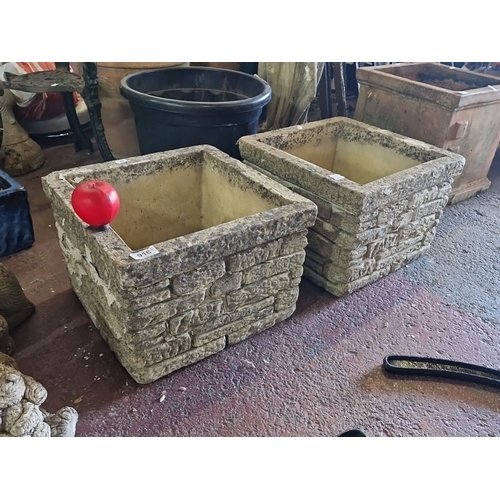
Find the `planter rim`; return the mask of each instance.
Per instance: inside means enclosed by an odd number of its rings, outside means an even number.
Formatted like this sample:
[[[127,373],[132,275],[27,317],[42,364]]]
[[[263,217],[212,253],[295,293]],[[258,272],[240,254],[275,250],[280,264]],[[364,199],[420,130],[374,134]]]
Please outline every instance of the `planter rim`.
[[[125,162],[134,167],[151,162],[158,158],[192,157],[196,155],[207,155],[228,164],[241,175],[254,182],[265,184],[265,189],[282,200],[283,204],[268,210],[154,244],[159,253],[147,259],[150,266],[152,258],[161,263],[166,261],[172,265],[172,269],[178,265],[178,255],[187,249],[193,251],[199,246],[206,245],[206,241],[215,241],[237,234],[241,231],[241,224],[245,223],[250,227],[265,226],[262,222],[263,214],[270,214],[268,223],[276,227],[276,220],[282,227],[283,233],[288,232],[287,220],[297,212],[314,212],[314,218],[317,211],[316,206],[309,200],[287,189],[280,184],[224,153],[212,146],[205,145],[190,147],[132,158],[73,168],[68,171],[54,172],[42,178],[42,184],[45,192],[53,197],[57,197],[64,203],[66,214],[78,220],[84,230],[89,232],[100,247],[108,249],[107,258],[115,265],[129,272],[139,272],[145,261],[132,259],[131,254],[140,251],[131,249],[111,226],[103,231],[90,228],[74,212],[71,206],[71,196],[74,186],[70,181],[77,182],[94,175],[96,171],[103,169],[122,169]],[[305,219],[303,227],[298,230],[306,229],[310,224]],[[242,251],[235,247],[234,252]],[[254,243],[259,245],[267,241]],[[202,259],[204,253],[199,252]]]
[[[272,93],[270,85],[264,80],[257,76],[250,75],[237,71],[219,68],[201,67],[173,67],[169,68],[163,68],[141,71],[126,76],[121,80],[119,88],[121,95],[127,99],[131,105],[146,107],[161,111],[167,111],[171,113],[188,114],[236,114],[256,110],[263,107],[269,103]],[[132,88],[133,79],[139,76],[153,73],[155,72],[168,74],[173,72],[224,73],[232,75],[236,75],[240,78],[256,81],[260,83],[262,88],[259,94],[255,96],[246,98],[240,101],[233,101],[208,103],[188,101],[177,99],[172,99],[149,95]]]
[[[346,187],[358,194],[359,208],[363,205],[365,198],[381,192],[387,188],[387,178],[393,183],[404,180],[409,173],[425,176],[430,166],[446,165],[453,161],[465,165],[465,158],[460,155],[423,142],[345,117],[336,117],[334,118],[312,122],[304,125],[293,126],[249,136],[242,137],[238,142],[242,158],[250,164],[255,164],[252,158],[251,149],[259,151],[268,157],[277,157],[288,165],[297,165],[302,169],[307,171],[317,180],[321,180],[322,193],[318,193],[331,202],[336,202],[333,188],[339,185]],[[332,172],[280,149],[265,143],[261,139],[278,136],[305,129],[320,128],[331,123],[345,123],[349,125],[371,131],[381,135],[390,137],[401,143],[429,151],[440,156],[417,165],[388,175],[381,178],[365,184],[359,184],[346,178],[334,178]],[[291,168],[285,180],[294,183],[299,181],[293,177]],[[302,181],[307,180],[301,177]]]
[[[173,67],[178,65],[187,64],[183,62],[98,62],[97,65],[99,67],[103,67],[113,69],[138,69],[145,68],[143,69],[162,68]],[[168,64],[170,66],[164,66]]]
[[[449,109],[453,109],[482,104],[490,104],[500,101],[500,78],[493,76],[469,71],[465,73],[475,75],[497,83],[493,85],[480,87],[462,91],[458,91],[447,89],[382,71],[387,68],[416,66],[425,64],[443,69],[450,72],[465,71],[459,68],[446,66],[438,63],[429,62],[423,63],[399,63],[398,64],[359,68],[356,73],[357,78],[360,83],[382,88],[392,91],[401,92],[404,85],[404,94],[431,102]]]

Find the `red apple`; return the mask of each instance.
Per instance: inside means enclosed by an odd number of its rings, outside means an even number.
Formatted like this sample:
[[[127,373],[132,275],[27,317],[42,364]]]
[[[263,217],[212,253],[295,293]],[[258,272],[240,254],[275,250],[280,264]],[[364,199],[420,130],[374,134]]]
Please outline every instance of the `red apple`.
[[[120,209],[120,198],[115,188],[108,183],[98,180],[91,180],[83,182],[76,187],[72,193],[71,202],[76,214],[85,222],[91,226],[96,227],[100,227],[110,223],[116,216]]]

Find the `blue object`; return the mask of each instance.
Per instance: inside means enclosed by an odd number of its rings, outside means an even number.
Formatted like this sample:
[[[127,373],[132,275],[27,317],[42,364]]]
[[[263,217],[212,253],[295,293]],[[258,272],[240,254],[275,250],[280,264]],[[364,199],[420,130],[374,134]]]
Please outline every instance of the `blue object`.
[[[28,195],[26,189],[0,169],[0,258],[31,247],[34,242],[34,236],[33,227],[28,199]]]

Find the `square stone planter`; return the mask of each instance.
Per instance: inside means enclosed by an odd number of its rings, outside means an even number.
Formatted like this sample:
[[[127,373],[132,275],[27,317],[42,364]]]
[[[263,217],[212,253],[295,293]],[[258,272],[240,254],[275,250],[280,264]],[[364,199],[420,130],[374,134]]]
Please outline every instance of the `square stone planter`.
[[[29,203],[26,189],[4,172],[0,170],[0,258],[30,248],[34,242],[34,235]]]
[[[435,63],[405,63],[385,66],[360,68],[357,73],[360,90],[354,118],[363,122],[395,132],[458,153],[466,158],[465,169],[454,183],[449,202],[454,203],[468,198],[488,188],[491,184],[487,176],[500,139],[500,78],[476,73]]]
[[[305,254],[307,228],[315,223],[317,206],[211,146],[198,146],[178,150],[72,169],[51,174],[42,179],[44,191],[51,200],[60,241],[73,288],[95,325],[127,371],[138,383],[149,383],[173,371],[202,359],[269,327],[291,315],[295,309]],[[103,179],[115,186],[120,195],[122,207],[111,228],[101,231],[90,228],[75,215],[70,204],[71,191],[81,180]]]
[[[346,118],[335,118],[245,137],[239,140],[240,151],[245,162],[270,176],[296,192],[312,200],[318,207],[318,218],[308,237],[309,242],[304,268],[304,275],[333,294],[339,296],[350,293],[384,276],[421,255],[428,249],[451,190],[451,183],[462,170],[465,161],[463,157],[411,139]]]

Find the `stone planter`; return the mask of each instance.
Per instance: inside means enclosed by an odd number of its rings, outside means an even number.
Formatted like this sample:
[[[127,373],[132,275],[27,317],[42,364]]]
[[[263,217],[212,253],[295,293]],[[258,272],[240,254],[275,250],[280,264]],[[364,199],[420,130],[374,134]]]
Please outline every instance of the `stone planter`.
[[[303,274],[333,294],[339,296],[352,292],[395,270],[421,255],[428,249],[455,177],[461,173],[465,159],[460,156],[417,141],[346,118],[335,118],[245,137],[239,140],[240,153],[246,162],[298,193],[312,200],[318,207],[318,217],[314,227],[309,231],[307,253]]]
[[[295,308],[307,240],[307,228],[314,224],[317,209],[314,204],[210,146],[198,146],[53,173],[42,179],[44,191],[51,200],[61,244],[73,288],[93,321],[122,364],[138,383],[149,383],[173,371],[202,359],[269,327],[291,315]],[[113,184],[121,195],[122,209],[110,228],[100,231],[89,228],[74,214],[70,204],[71,191],[82,179],[98,178]]]
[[[22,186],[4,172],[0,170],[0,258],[29,248],[33,245],[34,239],[34,234],[27,193],[24,187]]]
[[[369,124],[393,131],[457,153],[467,158],[462,175],[455,180],[449,202],[454,203],[470,197],[491,186],[487,176],[500,139],[500,78],[471,72],[435,63],[409,63],[358,69],[357,74],[360,90],[354,118]]]

